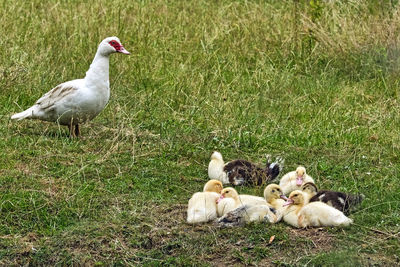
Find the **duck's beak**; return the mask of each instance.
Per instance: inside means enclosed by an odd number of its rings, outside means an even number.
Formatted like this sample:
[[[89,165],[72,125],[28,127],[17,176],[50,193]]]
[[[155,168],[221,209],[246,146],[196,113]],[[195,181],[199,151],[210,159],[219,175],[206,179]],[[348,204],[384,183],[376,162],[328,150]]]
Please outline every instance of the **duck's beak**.
[[[280,198],[286,201],[289,199],[284,195],[280,195]]]
[[[283,207],[288,206],[294,203],[292,199],[288,198],[287,200],[283,205]]]
[[[223,198],[224,200],[224,196],[222,194],[216,201],[217,205]]]
[[[118,49],[117,52],[129,55],[131,53],[129,52],[121,45]]]
[[[297,186],[301,186],[303,182],[303,177],[302,176],[298,176],[296,180],[296,184]]]

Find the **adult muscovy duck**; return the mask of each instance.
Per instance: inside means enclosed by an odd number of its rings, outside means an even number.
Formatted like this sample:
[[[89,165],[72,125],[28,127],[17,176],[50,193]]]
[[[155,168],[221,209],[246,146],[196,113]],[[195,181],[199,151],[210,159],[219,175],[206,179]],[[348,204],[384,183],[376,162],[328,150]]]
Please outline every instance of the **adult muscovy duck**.
[[[13,115],[11,119],[21,120],[26,118],[54,122],[68,126],[71,137],[79,136],[80,133],[79,124],[94,118],[102,111],[108,102],[110,94],[109,83],[109,54],[116,53],[130,54],[122,45],[120,41],[117,37],[108,37],[101,42],[98,47],[97,52],[91,65],[84,78],[65,82],[57,86],[42,96],[33,106],[22,112]]]

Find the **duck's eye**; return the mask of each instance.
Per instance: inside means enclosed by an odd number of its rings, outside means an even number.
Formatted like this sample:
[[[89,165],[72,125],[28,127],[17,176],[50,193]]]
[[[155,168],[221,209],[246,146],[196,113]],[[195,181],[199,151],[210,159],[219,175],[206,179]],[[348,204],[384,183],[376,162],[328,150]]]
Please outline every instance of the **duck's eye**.
[[[272,193],[276,192],[274,191],[276,190],[272,190]]]
[[[226,191],[226,193],[229,193],[229,191]]]

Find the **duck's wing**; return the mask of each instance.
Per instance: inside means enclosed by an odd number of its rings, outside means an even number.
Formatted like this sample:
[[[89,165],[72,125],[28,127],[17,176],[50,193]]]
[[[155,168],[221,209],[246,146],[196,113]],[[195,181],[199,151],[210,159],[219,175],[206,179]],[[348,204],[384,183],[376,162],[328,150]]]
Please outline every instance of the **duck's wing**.
[[[239,226],[243,225],[244,221],[244,216],[246,212],[246,211],[249,207],[250,206],[244,205],[239,207],[234,210],[229,212],[220,218],[218,219],[217,224],[221,227],[230,227]]]
[[[75,81],[66,82],[59,85],[52,89],[41,97],[35,104],[39,106],[42,111],[46,112],[46,111],[54,109],[54,106],[61,102],[65,99],[72,95],[77,91],[78,91],[79,87],[78,83],[74,80]]]

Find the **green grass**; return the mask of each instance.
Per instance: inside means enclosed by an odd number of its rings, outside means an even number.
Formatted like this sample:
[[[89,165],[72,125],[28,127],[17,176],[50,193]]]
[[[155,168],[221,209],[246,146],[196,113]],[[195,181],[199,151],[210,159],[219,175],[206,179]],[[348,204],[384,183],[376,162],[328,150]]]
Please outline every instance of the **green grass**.
[[[97,1],[87,4],[76,1],[0,1],[0,133],[0,265],[79,265],[247,265],[318,265],[339,266],[399,264],[400,198],[399,174],[400,122],[399,84],[400,64],[400,7],[396,1],[337,1],[330,3],[321,1],[268,1]],[[322,229],[296,230],[282,223],[271,225],[256,224],[237,229],[220,229],[211,224],[192,226],[185,224],[187,200],[207,182],[207,167],[212,150],[221,151],[226,160],[244,158],[264,165],[266,154],[281,155],[286,161],[285,172],[302,163],[321,188],[366,194],[366,198],[360,208],[350,216],[356,224],[346,229]],[[107,107],[96,119],[82,127],[82,138],[72,140],[67,137],[67,128],[37,121],[11,122],[10,115],[29,107],[43,94],[59,83],[84,76],[101,39],[114,35],[119,37],[131,56],[112,55],[110,72],[111,98]],[[261,195],[263,188],[242,187],[239,192]],[[267,244],[273,234],[276,240]]]

